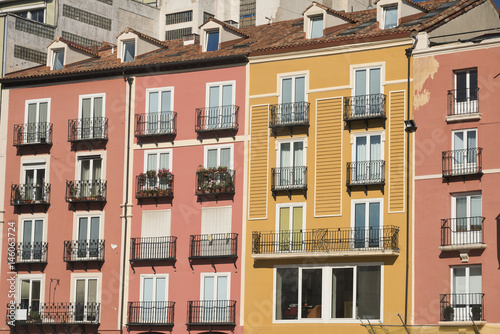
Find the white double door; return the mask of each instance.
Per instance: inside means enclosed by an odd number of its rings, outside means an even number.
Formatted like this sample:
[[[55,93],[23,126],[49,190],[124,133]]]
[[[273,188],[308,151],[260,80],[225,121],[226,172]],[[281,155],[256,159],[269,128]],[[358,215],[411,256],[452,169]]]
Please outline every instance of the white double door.
[[[476,171],[477,165],[477,131],[474,129],[470,130],[453,131],[453,170],[457,173],[462,174],[469,171],[472,172]]]
[[[482,199],[481,194],[475,194],[471,195],[453,197],[454,211],[454,216],[452,220],[452,231],[451,240],[453,245],[482,243]]]
[[[200,308],[200,321],[206,323],[212,322],[217,323],[228,323],[230,314],[229,295],[229,275],[225,274],[217,274],[213,275],[207,274],[202,276],[202,302]]]
[[[355,150],[353,153],[355,157],[355,163],[352,175],[353,177],[353,181],[361,182],[366,181],[373,181],[380,180],[384,177],[382,165],[382,156],[381,135],[369,135],[365,136],[359,136],[355,138]]]
[[[142,302],[143,303],[140,314],[140,320],[144,323],[163,323],[167,322],[168,318],[167,295],[167,277],[158,276],[156,277],[143,277]]]
[[[467,321],[471,319],[471,310],[474,305],[482,306],[482,271],[481,266],[469,266],[467,267],[458,267],[452,268],[452,293],[451,304],[454,309],[454,320],[459,321]]]

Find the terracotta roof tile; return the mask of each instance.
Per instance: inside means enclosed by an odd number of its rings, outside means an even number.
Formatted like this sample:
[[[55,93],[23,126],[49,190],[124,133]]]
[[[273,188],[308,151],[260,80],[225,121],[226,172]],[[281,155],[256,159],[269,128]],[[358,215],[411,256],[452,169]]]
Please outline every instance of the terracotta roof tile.
[[[302,12],[302,15],[313,6],[315,5],[320,8],[321,8],[326,11],[343,18],[351,22],[356,22],[352,18],[347,15],[346,15],[345,11],[338,11],[319,3],[315,1],[313,1],[311,5],[306,8],[307,9]]]
[[[59,36],[57,36],[48,46],[48,47],[54,43],[58,41],[60,41],[66,44],[70,47],[87,53],[95,57],[99,56],[98,55],[94,49],[89,47],[85,47],[65,39]]]
[[[123,34],[129,32],[131,32],[146,40],[150,41],[160,46],[165,46],[165,43],[148,35],[142,33],[129,27],[128,27],[118,35],[115,37],[117,38]]]
[[[215,22],[220,25],[230,30],[231,30],[244,37],[250,37],[244,33],[239,29],[234,27],[231,25],[217,19],[213,17],[210,17],[206,22],[202,24],[199,28],[203,27],[204,25],[211,21]]]

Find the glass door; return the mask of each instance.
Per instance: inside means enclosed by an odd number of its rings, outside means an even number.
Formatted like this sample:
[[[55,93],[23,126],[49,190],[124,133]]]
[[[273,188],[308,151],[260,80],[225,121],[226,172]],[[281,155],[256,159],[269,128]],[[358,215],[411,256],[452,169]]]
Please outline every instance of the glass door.
[[[74,312],[75,321],[80,322],[91,322],[96,320],[97,312],[97,279],[87,278],[83,279],[76,279],[76,286],[75,309],[75,314]]]
[[[48,102],[41,102],[39,103],[32,103],[28,104],[26,136],[26,143],[45,143],[48,137],[49,126],[48,125]]]
[[[477,133],[475,129],[473,130],[455,131],[453,137],[453,164],[453,172],[461,174],[469,172],[475,172],[477,167]]]
[[[99,239],[100,231],[100,217],[80,217],[78,224],[78,248],[77,252],[78,258],[98,258],[100,251]]]
[[[44,200],[45,171],[45,166],[35,165],[25,165],[24,167],[25,175],[24,173],[25,179],[24,181],[25,185],[25,196],[24,200],[33,201],[40,201]]]
[[[101,179],[101,173],[102,159],[98,158],[93,158],[89,159],[82,159],[81,162],[81,197],[85,197],[102,196]]]
[[[471,318],[471,308],[476,305],[481,306],[482,304],[482,277],[481,266],[472,266],[468,267],[458,267],[452,268],[452,292],[451,305],[454,309],[454,321],[469,321]]]
[[[143,300],[142,298],[143,305],[140,318],[142,323],[163,323],[167,321],[167,315],[166,290],[166,277],[145,277],[143,280]]]
[[[23,220],[23,234],[22,257],[22,261],[38,260],[42,260],[43,224],[43,220]]]
[[[208,275],[203,277],[203,302],[200,310],[202,322],[212,322],[225,323],[229,321],[229,287],[228,276],[224,275]]]
[[[303,206],[298,206],[294,207],[279,207],[279,232],[278,239],[279,251],[284,252],[295,251],[299,251],[303,250],[304,246],[303,242],[304,238],[303,223]]]
[[[454,197],[455,205],[454,219],[452,219],[452,244],[456,245],[459,244],[467,244],[482,243],[482,215],[481,194],[473,195]]]
[[[306,116],[307,111],[304,103],[300,103],[305,101],[305,77],[301,76],[301,77],[286,78],[282,79],[281,106],[281,114],[278,115],[278,124],[284,124],[294,122],[304,121]]]
[[[354,208],[354,248],[365,248],[380,247],[380,227],[381,229],[380,220],[380,202],[369,202],[365,203],[355,203]]]
[[[355,96],[353,104],[353,116],[364,116],[379,115],[381,111],[381,99],[380,95],[381,91],[381,68],[372,68],[370,69],[360,69],[355,71],[355,91],[354,89]]]
[[[146,117],[146,134],[166,133],[170,133],[172,129],[172,124],[173,114],[171,106],[171,91],[157,91],[155,92],[149,92],[149,106],[148,113]]]
[[[104,134],[104,130],[103,105],[103,97],[91,97],[82,99],[81,124],[81,139],[103,138]]]

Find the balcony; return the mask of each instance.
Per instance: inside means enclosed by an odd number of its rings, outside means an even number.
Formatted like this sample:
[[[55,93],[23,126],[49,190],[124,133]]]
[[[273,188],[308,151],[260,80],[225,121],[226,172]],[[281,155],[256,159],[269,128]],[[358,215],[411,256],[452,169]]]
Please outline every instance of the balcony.
[[[292,167],[280,167],[271,169],[272,175],[272,181],[271,188],[272,192],[284,191],[288,191],[290,197],[292,190],[301,190],[305,193],[307,190],[307,166],[294,166]]]
[[[201,201],[203,197],[207,199],[214,198],[217,200],[221,197],[226,198],[231,198],[235,192],[234,181],[235,181],[234,177],[235,171],[223,167],[206,169],[200,166],[196,174],[196,182],[197,186],[196,190],[196,194]]]
[[[462,293],[458,294],[440,294],[440,321],[445,323],[448,322],[480,321],[484,321],[484,293]]]
[[[72,270],[74,268],[75,264],[80,263],[84,266],[85,270],[86,270],[89,264],[93,263],[97,264],[98,268],[100,269],[104,261],[105,245],[105,241],[97,239],[92,239],[88,240],[74,240],[64,241],[64,248],[63,261],[67,263]]]
[[[190,235],[190,253],[189,258],[192,259],[227,258],[237,258],[237,240],[238,234],[234,233],[220,233],[216,234]]]
[[[270,118],[269,127],[271,128],[273,136],[276,137],[278,129],[283,128],[288,128],[291,137],[293,135],[293,131],[295,127],[305,127],[308,131],[309,123],[309,118],[310,102],[295,102],[293,103],[286,103],[274,105],[270,105]]]
[[[468,148],[470,149],[453,150],[442,152],[442,172],[443,178],[449,179],[453,177],[461,176],[465,179],[466,176],[482,176],[482,148]]]
[[[101,204],[101,209],[106,200],[107,181],[103,180],[81,180],[79,181],[66,181],[66,201],[71,204],[83,203],[88,206],[92,203],[96,203]]]
[[[39,326],[48,325],[53,326],[58,325],[62,325],[66,326],[71,325],[99,325],[100,303],[37,303],[33,302],[32,306],[25,303],[20,303],[12,305],[7,304],[7,324],[13,327],[23,325],[35,325]],[[66,328],[68,333],[71,328]]]
[[[163,237],[153,237],[131,238],[131,250],[130,261],[132,265],[134,265],[139,262],[150,262],[151,264],[156,261],[170,261],[173,265],[176,260],[176,243],[177,237],[173,236],[167,236]]]
[[[47,183],[35,184],[37,185],[29,184],[15,184],[11,185],[11,197],[10,204],[17,208],[17,210],[21,210],[22,207],[27,207],[31,209],[31,212],[34,212],[35,206],[41,206],[44,211],[46,211],[50,205],[50,197],[51,185]]]
[[[164,111],[164,112],[136,114],[135,117],[136,124],[135,129],[135,136],[140,139],[150,137],[156,138],[157,137],[174,137],[177,132],[176,121],[177,123],[177,113],[172,111]]]
[[[20,242],[15,245],[16,247],[15,262],[17,271],[22,266],[26,267],[29,272],[31,272],[33,265],[40,265],[42,273],[47,263],[48,243],[46,242]]]
[[[228,106],[209,107],[196,109],[196,120],[195,131],[200,135],[210,133],[214,134],[216,137],[228,135],[235,135],[238,130],[238,116],[239,106],[233,105],[226,105]]]
[[[128,309],[128,322],[127,326],[174,326],[174,312],[175,302],[163,301],[158,301],[156,302],[129,302]]]
[[[108,141],[108,118],[102,117],[96,117],[94,118],[84,118],[69,120],[68,123],[68,141],[72,143],[87,141]]]
[[[347,162],[347,169],[346,184],[350,191],[350,188],[356,186],[364,186],[366,191],[367,187],[373,185],[381,185],[382,191],[385,184],[385,160],[372,160],[374,161]]]
[[[384,94],[369,94],[367,95],[363,95],[347,97],[344,98],[344,121],[346,121],[348,128],[351,129],[351,122],[356,121],[365,121],[365,128],[368,129],[368,120],[380,119],[384,124],[386,117],[385,109],[386,97]]]
[[[448,97],[447,122],[452,122],[470,120],[479,120],[481,117],[478,106],[478,92],[480,88],[476,87],[472,88],[457,90],[448,90]]]
[[[136,179],[137,184],[136,191],[136,199],[140,200],[141,205],[143,199],[152,199],[157,203],[159,199],[172,199],[173,195],[174,175],[167,170],[161,170],[157,172],[155,170],[151,170],[144,173],[139,174]]]
[[[291,258],[328,257],[363,256],[398,255],[399,251],[398,238],[399,240],[399,228],[395,226],[386,226],[378,228],[338,228],[332,229],[324,228],[309,230],[270,232],[252,232],[252,257],[256,259]]]
[[[13,145],[19,148],[23,146],[50,145],[52,145],[52,136],[53,124],[51,123],[41,122],[39,123],[32,123],[18,124],[14,125],[14,132]]]
[[[188,301],[187,326],[224,326],[233,327],[236,325],[235,320],[236,301],[230,300],[210,300],[204,301],[201,300],[197,301]]]
[[[478,217],[450,218],[441,220],[441,244],[440,249],[444,251],[479,249],[487,248],[484,242],[484,235],[483,231],[485,218],[477,216]]]

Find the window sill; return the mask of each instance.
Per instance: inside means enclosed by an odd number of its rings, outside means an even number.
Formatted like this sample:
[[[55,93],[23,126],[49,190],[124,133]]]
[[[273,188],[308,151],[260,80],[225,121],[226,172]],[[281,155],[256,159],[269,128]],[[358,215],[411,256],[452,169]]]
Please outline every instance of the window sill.
[[[468,121],[479,121],[481,118],[482,114],[480,113],[470,113],[470,114],[450,115],[446,117],[446,122],[449,123],[459,122]]]
[[[464,250],[481,249],[485,249],[487,245],[485,244],[478,244],[480,243],[476,244],[456,245],[451,245],[441,246],[438,248],[442,251],[459,251]]]
[[[452,327],[457,326],[469,326],[473,325],[473,323],[477,326],[482,326],[486,324],[487,322],[483,320],[481,321],[439,321],[438,324],[440,326]]]

